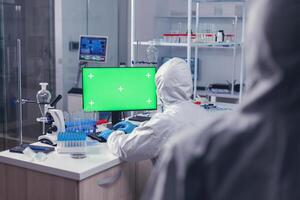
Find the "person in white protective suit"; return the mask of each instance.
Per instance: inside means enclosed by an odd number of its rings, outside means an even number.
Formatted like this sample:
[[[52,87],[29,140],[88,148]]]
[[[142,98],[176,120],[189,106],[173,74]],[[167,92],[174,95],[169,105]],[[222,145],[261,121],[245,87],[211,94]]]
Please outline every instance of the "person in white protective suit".
[[[162,152],[151,177],[145,193],[142,199],[147,200],[191,200],[195,199],[200,200],[300,200],[300,127],[300,42],[299,38],[300,28],[300,19],[299,15],[300,5],[300,0],[256,0],[252,2],[247,27],[246,47],[247,55],[247,67],[251,69],[248,74],[250,79],[247,92],[244,97],[244,102],[237,111],[226,115],[209,123],[204,127],[193,130],[188,137],[177,136]]]
[[[122,124],[126,126],[128,122],[122,122],[114,126],[120,130],[115,131],[109,130],[103,133],[103,138],[107,139],[107,143],[110,151],[121,159],[129,161],[138,161],[156,158],[159,154],[162,147],[172,135],[182,131],[187,130],[208,119],[208,114],[198,105],[193,104],[191,99],[192,93],[192,78],[190,69],[185,61],[179,58],[173,58],[161,66],[157,72],[155,77],[157,88],[157,94],[163,104],[163,112],[157,113],[148,121],[143,123],[138,127],[134,129],[130,127],[130,131],[123,130],[122,128],[119,129],[119,125]]]

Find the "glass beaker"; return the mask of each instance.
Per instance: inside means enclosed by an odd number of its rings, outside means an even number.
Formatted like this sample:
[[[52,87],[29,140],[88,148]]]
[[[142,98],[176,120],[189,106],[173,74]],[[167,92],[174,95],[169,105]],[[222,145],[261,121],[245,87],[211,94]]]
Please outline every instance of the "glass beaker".
[[[157,48],[156,49],[155,45],[153,41],[146,50],[146,52],[147,62],[151,64],[157,64],[158,60],[159,52]]]

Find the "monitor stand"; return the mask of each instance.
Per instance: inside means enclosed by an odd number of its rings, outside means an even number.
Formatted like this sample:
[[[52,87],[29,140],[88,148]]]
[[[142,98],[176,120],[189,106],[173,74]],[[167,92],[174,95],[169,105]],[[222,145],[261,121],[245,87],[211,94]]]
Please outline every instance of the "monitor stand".
[[[117,111],[113,111],[112,114],[112,125],[114,125],[122,121],[122,117],[121,112]]]

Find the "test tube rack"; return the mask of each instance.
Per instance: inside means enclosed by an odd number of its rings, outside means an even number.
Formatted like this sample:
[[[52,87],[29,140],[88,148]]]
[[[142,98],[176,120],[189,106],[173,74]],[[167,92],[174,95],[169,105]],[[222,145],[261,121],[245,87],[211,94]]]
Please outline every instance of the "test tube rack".
[[[69,132],[65,132],[63,133],[59,133],[57,137],[57,152],[60,153],[86,153],[86,145],[87,147],[86,141],[86,137],[87,137],[85,133]]]

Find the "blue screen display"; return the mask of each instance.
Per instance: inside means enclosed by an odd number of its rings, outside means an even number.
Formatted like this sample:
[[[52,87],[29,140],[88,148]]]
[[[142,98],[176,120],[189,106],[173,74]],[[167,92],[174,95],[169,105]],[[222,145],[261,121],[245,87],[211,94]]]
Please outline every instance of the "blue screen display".
[[[79,59],[85,61],[104,62],[106,62],[107,42],[107,38],[103,37],[94,37],[82,36],[80,40],[80,48]]]

